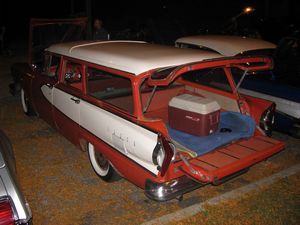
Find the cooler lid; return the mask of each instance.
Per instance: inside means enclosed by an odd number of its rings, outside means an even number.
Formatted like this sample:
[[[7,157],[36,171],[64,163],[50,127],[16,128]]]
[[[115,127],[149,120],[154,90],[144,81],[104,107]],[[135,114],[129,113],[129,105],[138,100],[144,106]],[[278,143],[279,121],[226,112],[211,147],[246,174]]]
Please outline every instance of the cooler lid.
[[[169,101],[169,106],[191,112],[202,114],[208,114],[215,111],[220,110],[220,106],[216,101],[211,99],[198,96],[196,96],[188,94],[183,94],[172,98],[170,102]]]

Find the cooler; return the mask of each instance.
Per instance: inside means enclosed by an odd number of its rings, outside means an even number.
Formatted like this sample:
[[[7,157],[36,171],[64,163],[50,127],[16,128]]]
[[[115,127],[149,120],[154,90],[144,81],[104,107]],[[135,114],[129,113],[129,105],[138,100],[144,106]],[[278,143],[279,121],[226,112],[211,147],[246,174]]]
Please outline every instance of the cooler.
[[[215,101],[210,99],[192,95],[188,94],[183,94],[172,98],[169,104],[168,111],[169,124],[171,128],[185,132],[194,135],[201,136],[205,136],[214,133],[218,128],[220,117],[220,108],[219,104]]]

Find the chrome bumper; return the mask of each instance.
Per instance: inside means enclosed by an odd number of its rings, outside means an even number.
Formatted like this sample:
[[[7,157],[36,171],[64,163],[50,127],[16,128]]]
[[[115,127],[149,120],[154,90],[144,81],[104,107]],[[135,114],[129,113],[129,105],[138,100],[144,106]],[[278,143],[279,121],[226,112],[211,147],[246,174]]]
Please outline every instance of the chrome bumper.
[[[191,179],[186,176],[183,176],[176,179],[163,183],[157,183],[150,180],[146,180],[145,185],[145,195],[149,198],[156,201],[167,201],[177,197],[183,194],[191,191],[205,185],[197,182]]]

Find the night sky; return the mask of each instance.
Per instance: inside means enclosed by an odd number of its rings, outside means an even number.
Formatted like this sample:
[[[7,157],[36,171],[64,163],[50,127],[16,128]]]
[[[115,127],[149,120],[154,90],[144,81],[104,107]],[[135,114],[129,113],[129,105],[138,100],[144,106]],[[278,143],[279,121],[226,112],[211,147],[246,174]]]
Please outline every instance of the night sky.
[[[174,23],[174,29],[185,29],[187,34],[199,32],[199,30],[209,28],[210,30],[217,29],[226,21],[230,20],[230,18],[239,13],[243,7],[250,5],[256,9],[251,19],[251,23],[256,23],[262,19],[267,19],[277,22],[288,21],[285,23],[294,22],[299,23],[300,8],[297,0],[282,1],[280,0],[247,0],[221,1],[213,0],[206,1],[200,0],[196,1],[188,0],[181,1],[181,4],[171,0],[133,1],[107,1],[91,0],[91,18],[98,17],[102,19],[107,30],[113,30],[137,27],[141,26],[151,19],[157,20],[154,23],[160,23],[160,21],[170,21]],[[5,0],[1,2],[1,23],[7,27],[7,37],[12,40],[17,39],[26,39],[28,36],[28,30],[29,18],[33,17],[40,18],[64,18],[82,16],[86,15],[86,1],[67,0],[35,1],[27,1]],[[279,26],[275,25],[274,29]]]

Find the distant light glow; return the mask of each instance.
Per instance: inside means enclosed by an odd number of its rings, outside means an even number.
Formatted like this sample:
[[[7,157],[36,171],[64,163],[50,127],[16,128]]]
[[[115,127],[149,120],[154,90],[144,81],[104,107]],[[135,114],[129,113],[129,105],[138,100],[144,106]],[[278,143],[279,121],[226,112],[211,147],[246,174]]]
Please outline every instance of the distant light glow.
[[[244,8],[243,12],[246,14],[253,12],[255,9],[253,7],[249,6],[245,8]]]

